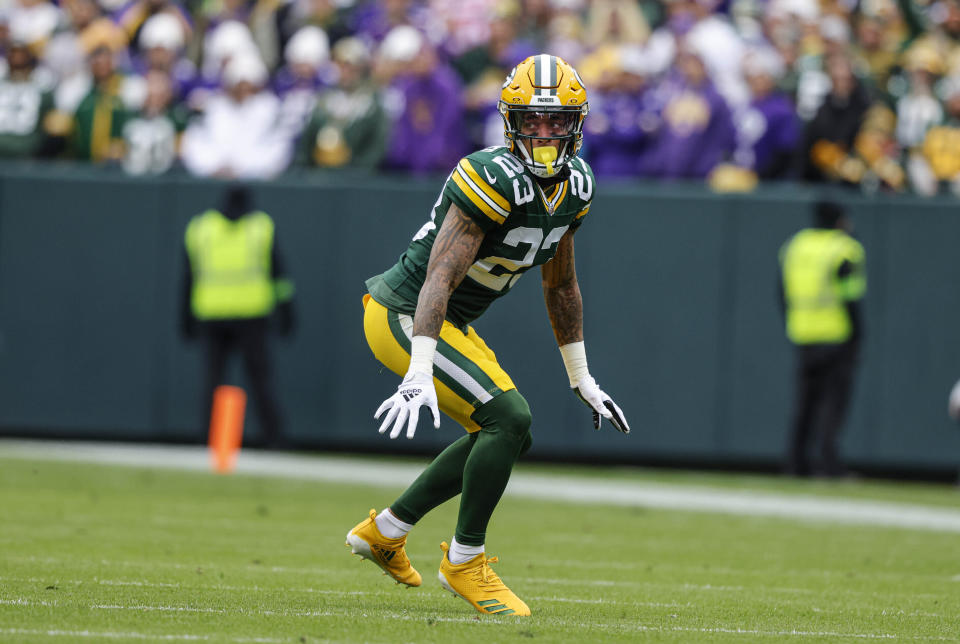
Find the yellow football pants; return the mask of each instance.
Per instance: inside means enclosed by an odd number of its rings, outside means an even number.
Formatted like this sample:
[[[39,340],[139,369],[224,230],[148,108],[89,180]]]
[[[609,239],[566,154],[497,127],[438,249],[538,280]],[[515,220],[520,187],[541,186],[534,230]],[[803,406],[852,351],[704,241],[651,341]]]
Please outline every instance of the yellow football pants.
[[[494,353],[470,326],[465,333],[448,321],[444,321],[439,338],[434,359],[434,381],[440,410],[458,422],[469,432],[477,432],[481,426],[471,418],[475,411],[499,394],[516,388],[510,377],[499,365]],[[393,372],[401,376],[405,375],[410,362],[410,347],[413,334],[413,317],[388,309],[367,294],[364,298],[364,331],[367,342],[377,359]]]

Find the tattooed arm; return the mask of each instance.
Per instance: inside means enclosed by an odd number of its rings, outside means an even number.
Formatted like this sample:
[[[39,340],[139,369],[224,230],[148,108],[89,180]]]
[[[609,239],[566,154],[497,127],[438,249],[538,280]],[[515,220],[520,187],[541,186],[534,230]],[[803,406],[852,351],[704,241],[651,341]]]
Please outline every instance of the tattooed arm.
[[[558,345],[562,346],[583,340],[582,321],[582,301],[575,270],[573,232],[568,230],[561,239],[554,258],[542,266],[542,283],[546,306]]]
[[[377,419],[386,414],[378,432],[382,434],[392,426],[389,436],[393,439],[399,436],[405,425],[407,438],[413,438],[422,406],[430,409],[435,429],[440,425],[439,401],[433,381],[433,363],[438,340],[445,316],[450,296],[463,279],[473,262],[485,235],[481,228],[457,207],[452,205],[447,213],[434,241],[429,259],[425,281],[419,294],[410,346],[410,362],[405,376],[396,393],[382,403],[374,415]]]
[[[425,281],[420,291],[414,321],[413,335],[438,338],[446,313],[449,297],[460,283],[475,260],[477,252],[484,237],[484,231],[455,205],[451,205],[439,230],[432,247]]]

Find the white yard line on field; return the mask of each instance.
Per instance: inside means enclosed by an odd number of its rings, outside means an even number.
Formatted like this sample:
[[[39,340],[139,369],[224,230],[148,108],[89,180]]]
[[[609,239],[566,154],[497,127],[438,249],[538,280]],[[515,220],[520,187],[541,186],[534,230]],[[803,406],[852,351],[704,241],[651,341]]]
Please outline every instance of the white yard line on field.
[[[0,599],[0,605],[25,606],[52,606],[55,605],[49,602],[41,601],[26,600],[22,598],[17,598],[13,599]]]
[[[285,587],[247,585],[176,583],[105,579],[79,580],[24,577],[0,576],[0,582],[65,586],[135,587],[180,590],[188,589],[193,590],[203,589],[222,592],[257,593],[266,591],[292,595],[298,594],[373,597],[383,597],[398,589],[391,586],[388,590],[370,591],[314,588],[297,586]],[[536,577],[515,577],[514,580],[539,588],[544,585],[578,587],[587,586],[656,589],[660,592],[674,593],[680,590],[686,594],[703,591],[715,594],[752,592],[756,589],[737,586],[704,585],[598,580],[565,580]],[[525,595],[526,599],[548,602],[613,605],[632,607],[676,608],[693,607],[695,603],[627,601],[605,598],[589,599],[565,598],[554,596]],[[801,603],[806,609],[824,613],[836,613],[843,612],[834,607],[821,608],[811,605],[808,595],[823,595],[822,591],[787,587],[766,587],[764,592],[777,595],[775,599],[762,601],[771,601],[779,605]],[[908,611],[893,607],[876,609],[884,615],[899,615],[907,617],[925,617],[940,618],[941,614],[918,611]],[[941,595],[933,593],[921,594],[912,591],[907,593],[913,599],[941,599]],[[873,591],[844,590],[844,595],[875,595]],[[434,600],[423,596],[411,595],[409,600],[429,602]],[[24,600],[0,600],[0,605],[11,604]],[[898,595],[887,595],[888,601],[896,604]],[[783,597],[797,594],[797,598]]]
[[[860,499],[842,498],[649,482],[617,481],[571,476],[547,476],[520,472],[512,477],[507,489],[507,495],[552,501],[654,508],[667,510],[772,517],[791,520],[882,526],[933,531],[960,533],[960,509]],[[239,474],[328,481],[338,483],[362,481],[364,485],[398,488],[413,482],[423,465],[394,464],[373,459],[260,452],[248,449],[240,452],[235,470]],[[59,460],[209,472],[210,464],[206,448],[195,446],[169,446],[136,444],[0,440],[0,457],[46,460]]]
[[[245,593],[270,591],[274,593],[293,594],[297,593],[323,595],[377,597],[385,595],[386,591],[352,591],[303,587],[276,587],[264,588],[254,585],[227,585],[223,584],[203,585],[139,581],[100,579],[90,581],[57,579],[56,586],[73,586],[96,585],[115,587],[131,587],[173,589],[202,589]],[[549,602],[587,604],[620,605],[634,607],[678,608],[694,606],[690,603],[682,604],[675,602],[643,602],[614,600],[605,598],[599,599],[583,599],[552,596],[524,596],[531,600]],[[35,584],[48,584],[50,580],[33,577],[27,578],[0,576],[0,581]],[[11,600],[0,600],[0,605],[51,605],[53,604],[21,599]],[[112,606],[96,606],[100,608],[115,608]],[[427,602],[433,599],[420,598]]]
[[[109,639],[130,640],[181,641],[191,641],[226,640],[239,643],[276,644],[292,641],[293,638],[282,639],[261,637],[252,638],[246,637],[231,637],[190,634],[162,634],[144,633],[127,631],[121,632],[78,630],[52,630],[9,628],[0,630],[0,635],[45,636],[49,637]]]

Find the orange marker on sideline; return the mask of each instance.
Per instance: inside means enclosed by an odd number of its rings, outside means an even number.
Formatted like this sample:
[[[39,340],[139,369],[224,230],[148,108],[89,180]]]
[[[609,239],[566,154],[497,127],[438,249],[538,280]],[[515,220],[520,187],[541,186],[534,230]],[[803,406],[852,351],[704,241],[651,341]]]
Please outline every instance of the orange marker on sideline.
[[[238,452],[241,446],[246,402],[246,393],[241,387],[222,385],[216,388],[214,392],[209,432],[209,445],[213,468],[220,473],[228,473],[234,469]]]

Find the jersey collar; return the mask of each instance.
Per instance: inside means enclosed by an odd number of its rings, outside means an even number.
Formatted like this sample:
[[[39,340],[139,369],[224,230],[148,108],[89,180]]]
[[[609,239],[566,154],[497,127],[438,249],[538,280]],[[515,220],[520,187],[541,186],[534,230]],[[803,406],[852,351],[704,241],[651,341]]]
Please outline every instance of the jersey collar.
[[[545,190],[537,183],[537,189],[548,214],[552,216],[561,202],[562,202],[568,191],[569,185],[568,180],[561,183],[555,184]],[[550,195],[548,198],[548,192]]]

